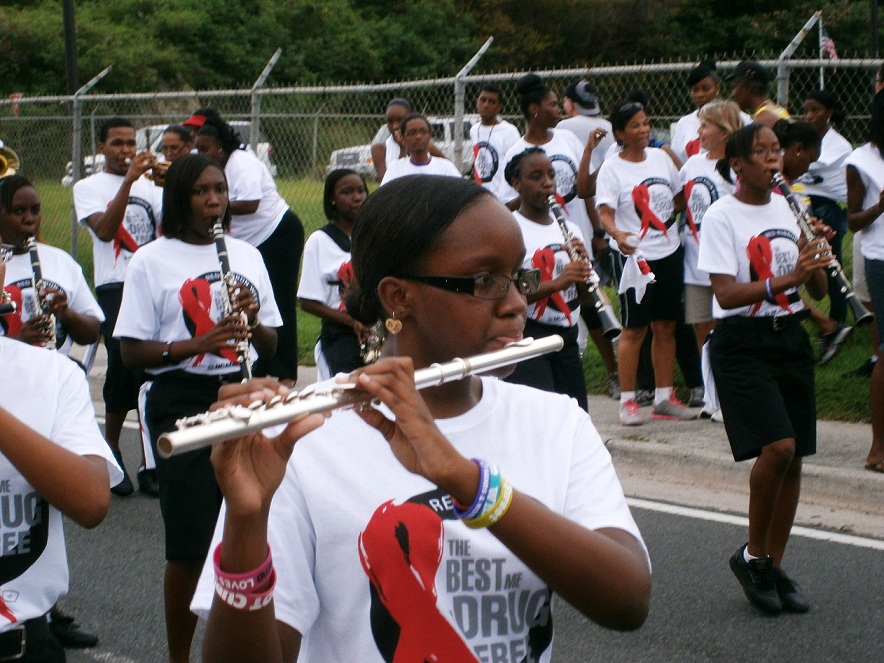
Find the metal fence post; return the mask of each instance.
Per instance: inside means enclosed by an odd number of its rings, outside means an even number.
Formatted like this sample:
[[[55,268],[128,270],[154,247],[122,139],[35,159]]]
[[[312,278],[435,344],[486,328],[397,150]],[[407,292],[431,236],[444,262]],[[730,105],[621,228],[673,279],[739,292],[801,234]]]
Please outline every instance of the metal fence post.
[[[464,133],[463,129],[465,94],[465,83],[464,78],[475,65],[494,40],[492,35],[461,70],[456,74],[454,84],[455,97],[454,104],[454,125],[453,129],[455,144],[455,164],[458,170],[462,170],[463,162],[463,155]]]
[[[790,71],[786,62],[794,53],[797,48],[807,35],[817,21],[821,20],[822,12],[817,10],[812,16],[795,36],[778,58],[777,67],[777,103],[785,108],[788,108],[789,94],[789,79]]]
[[[263,86],[272,70],[282,53],[282,49],[280,46],[275,52],[254,84],[251,89],[251,110],[250,145],[253,151],[257,153],[258,135],[260,127],[260,117],[261,97],[260,90]]]
[[[81,97],[94,87],[97,83],[111,71],[112,65],[106,68],[78,90],[74,94],[72,98],[72,113],[73,117],[72,136],[72,186],[81,178],[82,160],[82,133],[81,128],[82,118]],[[72,214],[70,253],[76,260],[78,245],[78,221],[76,211],[72,204]]]

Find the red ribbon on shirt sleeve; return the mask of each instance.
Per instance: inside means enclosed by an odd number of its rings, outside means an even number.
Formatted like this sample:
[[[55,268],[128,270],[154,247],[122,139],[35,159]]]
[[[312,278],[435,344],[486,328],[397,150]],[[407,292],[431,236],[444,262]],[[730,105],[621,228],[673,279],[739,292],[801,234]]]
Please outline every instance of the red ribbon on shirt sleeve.
[[[541,281],[544,282],[553,280],[555,272],[556,263],[554,251],[547,246],[536,251],[532,258],[532,266],[541,271]],[[541,319],[550,299],[561,312],[565,314],[570,326],[571,324],[570,308],[563,298],[561,291],[556,291],[547,297],[540,299],[535,302],[536,319]]]
[[[339,268],[337,274],[339,286],[339,290],[341,297],[341,301],[338,307],[340,311],[346,311],[346,304],[345,300],[349,289],[354,280],[355,276],[351,261],[344,261]]]
[[[657,216],[650,206],[650,192],[648,186],[644,184],[638,184],[633,188],[632,195],[633,201],[640,214],[641,220],[641,230],[640,237],[644,238],[651,226],[660,231],[668,238],[667,227]]]
[[[772,267],[773,263],[772,249],[769,238],[762,236],[753,236],[749,241],[747,247],[747,253],[751,268],[755,273],[759,281],[765,281],[774,276]],[[792,312],[787,295],[782,292],[775,295],[776,304],[791,314]],[[750,316],[754,316],[760,309],[762,302],[757,302],[750,308]]]
[[[686,210],[685,208],[687,222],[689,227],[696,242],[699,244],[698,229],[694,221],[692,211],[690,205],[690,199],[692,191],[697,180],[689,180],[684,187],[684,197],[686,204]]]

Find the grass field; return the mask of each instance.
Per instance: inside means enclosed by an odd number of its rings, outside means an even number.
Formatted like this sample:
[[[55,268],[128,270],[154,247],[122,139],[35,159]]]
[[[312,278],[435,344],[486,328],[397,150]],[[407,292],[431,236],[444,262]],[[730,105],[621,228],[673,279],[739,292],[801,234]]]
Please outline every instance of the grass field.
[[[816,378],[818,414],[821,418],[851,421],[869,421],[868,379],[841,378],[840,374],[863,363],[872,351],[867,329],[855,329],[835,358],[827,364],[817,369]],[[72,206],[71,189],[63,187],[56,181],[43,180],[36,183],[43,202],[43,237],[46,242],[66,249],[70,249]],[[325,221],[322,210],[322,182],[318,180],[279,178],[277,184],[280,192],[300,218],[308,235],[323,225]],[[313,348],[319,333],[319,319],[299,311],[298,320],[299,352],[302,364],[313,365]],[[604,367],[593,345],[589,343],[584,359],[584,370],[589,390],[595,393],[604,393]],[[92,283],[91,239],[84,229],[78,231],[78,261],[83,267],[88,282]],[[850,266],[851,238],[845,237],[845,266]],[[683,380],[677,370],[676,383],[681,389],[681,395],[686,395]],[[816,331],[809,322],[805,322],[812,339],[816,339]],[[612,301],[616,301],[616,292],[609,288],[608,293]],[[818,306],[828,311],[828,301],[824,300]],[[373,189],[377,184],[369,183]]]

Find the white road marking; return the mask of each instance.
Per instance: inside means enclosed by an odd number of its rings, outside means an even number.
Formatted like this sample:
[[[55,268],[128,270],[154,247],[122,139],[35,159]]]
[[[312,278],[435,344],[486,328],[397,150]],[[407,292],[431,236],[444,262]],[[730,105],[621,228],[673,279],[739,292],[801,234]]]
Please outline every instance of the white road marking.
[[[723,523],[748,527],[748,518],[711,511],[634,498],[627,498],[627,503],[632,507],[703,520]],[[884,551],[884,541],[880,540],[835,532],[798,526],[793,526],[792,535],[814,539]]]

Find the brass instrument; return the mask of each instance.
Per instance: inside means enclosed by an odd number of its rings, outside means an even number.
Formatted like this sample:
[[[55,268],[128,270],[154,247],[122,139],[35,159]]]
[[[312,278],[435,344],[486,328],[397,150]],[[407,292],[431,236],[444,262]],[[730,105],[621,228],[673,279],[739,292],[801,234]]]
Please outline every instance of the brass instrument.
[[[874,319],[874,314],[864,306],[856,295],[840,264],[835,259],[825,268],[829,275],[835,282],[841,293],[845,295],[845,300],[850,308],[855,319],[855,326],[863,326],[871,323]],[[813,241],[817,239],[812,227],[808,210],[802,207],[794,193],[786,182],[782,174],[774,170],[772,174],[772,182],[780,191],[786,200],[798,223],[800,230],[807,241]],[[828,250],[824,255],[829,255]]]
[[[164,186],[166,174],[171,163],[171,162],[160,161],[154,158],[149,170],[145,174],[146,178],[154,182],[157,186],[162,187]]]
[[[304,414],[320,413],[361,406],[371,403],[371,398],[367,393],[355,389],[355,384],[329,382],[322,387],[312,385],[300,392],[292,392],[285,397],[278,396],[269,402],[256,401],[247,406],[227,406],[217,410],[181,419],[176,422],[177,430],[161,435],[157,444],[159,454],[164,458],[239,437],[248,433],[287,423]],[[414,377],[416,389],[435,386],[476,374],[489,372],[521,361],[559,350],[563,347],[563,340],[558,334],[536,340],[529,338],[508,345],[501,349],[467,358],[457,358],[443,364],[437,364],[415,371]]]
[[[42,347],[52,350],[56,350],[56,320],[55,315],[51,313],[50,308],[51,294],[43,296],[40,293],[46,286],[42,273],[42,269],[37,247],[36,236],[30,235],[27,240],[26,246],[28,251],[32,268],[32,299],[36,316],[45,316],[46,320],[41,330],[48,336],[41,344]]]
[[[602,323],[603,336],[608,339],[615,339],[622,333],[622,327],[607,297],[600,287],[600,279],[588,259],[580,255],[574,245],[574,235],[567,229],[565,212],[556,200],[555,195],[551,195],[548,199],[548,205],[562,233],[565,247],[572,262],[585,261],[590,268],[590,275],[586,281],[587,288],[594,308]]]
[[[21,161],[17,154],[10,148],[2,144],[0,140],[0,177],[4,177],[14,175],[21,169]]]
[[[244,325],[248,327],[248,320],[245,312],[241,310],[237,312],[232,299],[233,291],[241,286],[237,284],[230,268],[229,259],[224,236],[224,232],[220,218],[216,218],[213,227],[213,235],[220,266],[220,279],[224,293],[223,301],[224,305],[223,313],[225,317],[230,315],[237,314]],[[246,339],[236,342],[235,349],[242,377],[245,381],[252,377],[251,367],[249,361],[249,341]]]

